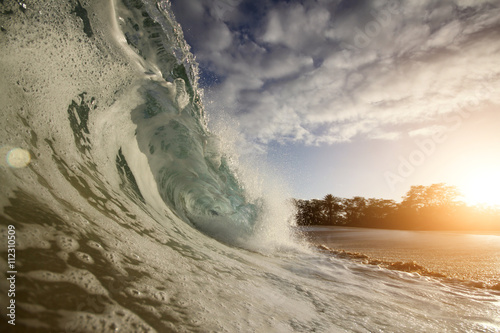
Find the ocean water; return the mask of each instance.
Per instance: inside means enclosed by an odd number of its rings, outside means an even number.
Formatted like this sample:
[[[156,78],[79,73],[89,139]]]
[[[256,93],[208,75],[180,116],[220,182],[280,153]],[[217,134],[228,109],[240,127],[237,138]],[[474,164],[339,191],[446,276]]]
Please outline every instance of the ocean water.
[[[335,255],[353,259],[363,263],[382,266],[393,269],[412,271],[429,276],[439,277],[450,283],[460,283],[481,288],[488,288],[500,291],[500,232],[483,233],[444,231],[425,231],[391,230],[326,226],[302,227],[304,233],[314,244],[328,248]]]
[[[498,291],[448,284],[436,278],[369,265],[331,255],[307,245],[291,225],[292,208],[287,204],[286,186],[272,179],[260,163],[240,159],[234,141],[235,127],[214,134],[208,130],[201,89],[197,87],[197,66],[167,1],[134,0],[94,1],[0,1],[0,140],[2,159],[0,170],[0,270],[5,276],[0,282],[1,332],[499,332],[500,295]],[[15,258],[8,257],[9,244],[15,251]],[[14,312],[6,308],[15,303]]]

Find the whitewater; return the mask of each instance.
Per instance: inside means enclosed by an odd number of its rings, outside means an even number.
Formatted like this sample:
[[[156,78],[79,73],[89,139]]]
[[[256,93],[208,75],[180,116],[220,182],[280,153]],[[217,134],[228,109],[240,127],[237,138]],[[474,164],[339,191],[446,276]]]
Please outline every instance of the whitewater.
[[[240,159],[235,139],[236,125],[228,123],[225,130],[209,131],[203,104],[202,90],[198,87],[198,67],[167,0],[13,1],[0,1],[0,150],[3,156],[0,168],[0,269],[4,275],[0,283],[1,332],[500,332],[500,292],[493,290],[474,288],[412,273],[400,272],[362,264],[310,248],[293,226],[292,213],[285,187],[259,163]],[[8,324],[7,307],[12,297],[8,295],[7,236],[12,225],[15,229],[16,307],[15,325]]]

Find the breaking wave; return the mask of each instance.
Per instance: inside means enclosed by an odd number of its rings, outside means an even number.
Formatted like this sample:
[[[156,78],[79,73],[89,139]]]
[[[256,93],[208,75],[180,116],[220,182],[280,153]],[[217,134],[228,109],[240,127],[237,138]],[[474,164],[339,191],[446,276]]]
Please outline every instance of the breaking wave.
[[[8,228],[15,228],[15,267],[8,266],[6,245],[1,248],[1,272],[16,269],[15,328],[3,312],[0,326],[13,331],[62,332],[220,332],[453,331],[496,331],[500,326],[498,315],[500,295],[487,290],[456,290],[435,280],[346,261],[306,248],[290,226],[291,209],[287,203],[286,188],[258,162],[242,161],[230,133],[208,131],[202,93],[197,84],[198,68],[167,1],[139,0],[88,1],[58,0],[47,2],[5,0],[0,2],[0,94],[1,152],[5,157],[0,166],[1,244],[7,244]],[[4,310],[11,303],[6,279],[2,279],[0,303]]]

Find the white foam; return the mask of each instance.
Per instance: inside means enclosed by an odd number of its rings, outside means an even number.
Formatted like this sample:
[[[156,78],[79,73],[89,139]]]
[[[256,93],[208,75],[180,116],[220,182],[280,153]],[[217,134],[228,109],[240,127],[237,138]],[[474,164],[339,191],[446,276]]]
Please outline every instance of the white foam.
[[[56,236],[56,242],[60,249],[69,253],[70,252],[76,251],[79,247],[79,245],[78,241],[73,238],[63,234],[61,234]]]
[[[58,273],[47,271],[40,270],[38,271],[33,271],[26,273],[29,277],[40,280],[44,281],[55,282],[65,282],[72,283],[80,287],[88,293],[90,294],[108,296],[109,294],[107,290],[103,287],[99,281],[93,274],[86,270],[79,269],[70,267],[63,273]]]
[[[30,224],[28,225],[24,225],[22,232],[16,232],[16,249],[21,250],[29,248],[34,248],[47,249],[51,248],[50,240],[52,242],[55,238],[55,230],[40,225],[34,224]]]
[[[89,254],[82,252],[77,251],[77,252],[74,253],[77,258],[83,262],[89,264],[94,264],[94,259]]]
[[[138,316],[126,309],[117,307],[108,306],[104,314],[95,314],[87,312],[72,312],[63,310],[59,310],[57,313],[63,317],[60,321],[66,332],[100,332],[104,333],[111,332],[135,332],[140,333],[145,332],[149,333],[156,332],[153,328],[146,323]]]
[[[99,250],[101,250],[103,248],[102,245],[94,241],[88,241],[87,244],[89,247]]]
[[[158,169],[162,164],[150,165],[135,140],[135,128],[130,118],[130,110],[143,101],[135,88],[149,78],[137,75],[137,65],[124,50],[125,44],[108,31],[110,1],[94,1],[86,5],[95,35],[91,41],[83,33],[81,19],[70,13],[74,9],[68,1],[30,2],[25,19],[8,21],[0,50],[0,105],[5,106],[0,115],[0,122],[7,125],[0,138],[13,147],[31,147],[33,161],[28,167],[18,170],[1,170],[2,204],[7,205],[6,195],[18,188],[48,208],[63,221],[52,221],[54,225],[19,222],[17,249],[44,248],[66,260],[67,269],[62,273],[40,270],[19,272],[50,286],[58,282],[71,283],[91,295],[105,296],[111,304],[106,303],[103,313],[90,313],[93,309],[74,311],[37,307],[38,318],[63,318],[55,330],[112,332],[155,331],[146,321],[170,331],[304,331],[366,331],[371,330],[408,331],[415,330],[438,331],[500,327],[492,318],[498,311],[499,297],[493,294],[488,302],[479,302],[470,290],[460,294],[414,276],[398,275],[327,258],[321,255],[289,251],[260,251],[266,255],[228,246],[202,234],[172,213],[161,200],[151,169]],[[283,200],[288,192],[272,182],[263,181],[261,175],[268,172],[259,164],[239,160],[238,145],[224,142],[232,133],[222,131],[221,149],[234,161],[231,165],[247,190],[247,201],[264,200],[264,213],[256,226],[256,237],[247,244],[250,249],[282,249],[289,244],[288,216],[290,212]],[[68,122],[67,106],[73,101],[80,103],[79,95],[87,91],[85,103],[95,96],[97,108],[90,113],[88,137],[92,144],[92,152],[80,155]],[[116,153],[121,146],[146,203],[134,202],[120,190],[121,181],[116,169]],[[87,270],[69,267],[73,255],[95,269],[96,276]],[[204,153],[212,165],[220,164],[220,156],[209,149]],[[231,232],[219,221],[216,231],[231,237]],[[136,305],[144,319],[127,309]],[[68,167],[54,162],[59,157]],[[185,102],[181,97],[176,104],[181,107]]]

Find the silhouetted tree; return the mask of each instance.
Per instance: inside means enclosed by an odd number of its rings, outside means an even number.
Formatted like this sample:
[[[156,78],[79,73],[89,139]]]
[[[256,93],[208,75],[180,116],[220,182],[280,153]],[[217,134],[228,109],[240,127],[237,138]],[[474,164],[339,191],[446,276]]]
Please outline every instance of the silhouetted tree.
[[[339,198],[329,194],[322,199],[302,200],[293,200],[297,210],[295,214],[297,225],[341,225],[360,227],[425,230],[500,230],[500,208],[486,207],[470,207],[459,201],[460,194],[456,187],[440,183],[427,186],[412,186],[403,198],[402,202],[398,204],[393,200],[378,199],[372,198],[368,199],[358,196],[348,199]]]
[[[455,186],[449,186],[443,183],[433,184],[429,186],[424,186],[420,185],[416,186],[412,186],[403,198],[401,205],[404,207],[410,208],[418,210],[425,207],[452,205],[456,203],[460,193]]]
[[[402,208],[406,208],[418,210],[423,207],[425,206],[425,186],[421,185],[417,185],[419,186],[411,186],[410,190],[403,197],[403,201],[401,202],[401,206]]]
[[[378,220],[380,221],[386,219],[397,210],[398,204],[394,200],[380,199],[371,198],[367,200],[367,204],[365,210],[365,218],[372,220]]]
[[[352,225],[356,225],[360,224],[362,218],[365,213],[364,211],[366,207],[367,201],[364,197],[357,196],[350,199],[344,199],[344,203],[346,219],[346,223]]]
[[[403,199],[398,212],[398,216],[402,223],[407,224],[406,228],[419,229],[428,229],[451,228],[454,222],[452,216],[456,211],[458,206],[462,204],[457,200],[460,195],[460,193],[456,187],[447,185],[442,183],[426,186],[412,186]]]
[[[326,225],[327,223],[326,215],[324,211],[324,205],[322,200],[316,199],[312,199],[310,202],[309,208],[309,212],[311,220],[315,222],[316,224],[321,225]]]
[[[339,221],[339,213],[342,207],[342,201],[341,199],[330,194],[327,194],[323,199],[323,204],[325,219],[326,219],[325,223],[329,225],[333,225],[338,223]]]

